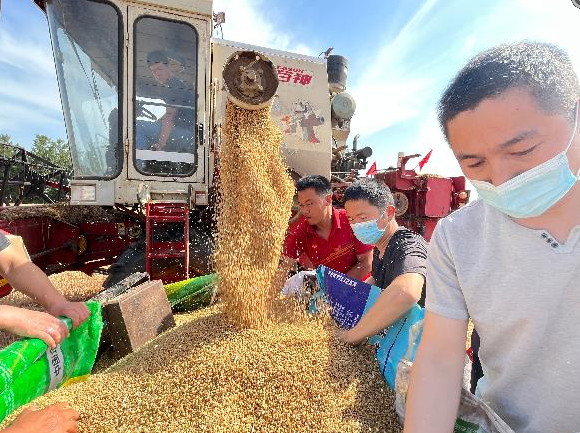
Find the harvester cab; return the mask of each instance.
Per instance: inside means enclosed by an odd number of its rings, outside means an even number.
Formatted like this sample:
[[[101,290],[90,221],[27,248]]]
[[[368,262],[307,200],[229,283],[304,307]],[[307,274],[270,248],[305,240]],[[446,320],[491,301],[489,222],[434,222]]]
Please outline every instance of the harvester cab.
[[[63,110],[74,170],[74,179],[71,184],[71,204],[88,204],[110,206],[121,203],[130,204],[159,195],[168,200],[184,200],[187,196],[201,204],[207,204],[208,162],[208,137],[209,97],[206,86],[210,57],[211,1],[184,2],[170,1],[143,2],[70,0],[38,0],[37,4],[46,12],[52,41]],[[179,3],[183,10],[173,10]]]

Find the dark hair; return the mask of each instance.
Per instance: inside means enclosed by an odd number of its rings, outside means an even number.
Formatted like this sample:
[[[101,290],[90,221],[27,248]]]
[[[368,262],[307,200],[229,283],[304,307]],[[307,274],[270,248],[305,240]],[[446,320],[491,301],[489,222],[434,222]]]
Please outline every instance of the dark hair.
[[[363,178],[355,181],[344,191],[344,201],[345,203],[352,200],[367,200],[371,205],[376,207],[380,210],[384,210],[388,206],[394,206],[394,200],[390,190],[386,184],[382,182],[367,178]]]
[[[322,195],[327,195],[332,193],[332,188],[331,184],[329,180],[323,176],[319,175],[309,175],[298,180],[296,187],[297,191],[303,191],[309,188],[313,188],[317,194]]]
[[[572,115],[574,107],[580,96],[580,88],[577,77],[567,52],[553,44],[527,41],[505,44],[492,48],[477,55],[468,62],[452,81],[443,94],[438,105],[438,119],[443,132],[448,140],[448,123],[460,113],[473,109],[484,99],[497,97],[509,89],[520,87],[527,88],[543,110],[550,114],[564,114],[573,121]]]
[[[147,62],[149,66],[158,63],[168,64],[169,62],[168,56],[166,54],[163,50],[157,50],[148,54],[147,58]]]

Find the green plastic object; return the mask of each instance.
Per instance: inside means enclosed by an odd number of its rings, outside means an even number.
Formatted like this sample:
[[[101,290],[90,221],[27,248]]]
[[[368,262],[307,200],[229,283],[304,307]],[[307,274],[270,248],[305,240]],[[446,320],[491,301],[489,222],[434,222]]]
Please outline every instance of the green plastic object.
[[[178,312],[192,311],[199,308],[209,305],[212,301],[215,291],[215,285],[218,279],[218,274],[209,274],[174,283],[164,285],[167,296],[172,310]]]
[[[90,373],[94,365],[99,344],[103,323],[100,303],[90,300],[87,305],[91,313],[89,318],[73,331],[71,319],[61,318],[69,328],[70,334],[61,344],[54,349],[50,349],[42,340],[33,338],[25,338],[15,342],[0,351],[0,422],[17,409],[49,391],[57,388],[70,381],[79,380]]]

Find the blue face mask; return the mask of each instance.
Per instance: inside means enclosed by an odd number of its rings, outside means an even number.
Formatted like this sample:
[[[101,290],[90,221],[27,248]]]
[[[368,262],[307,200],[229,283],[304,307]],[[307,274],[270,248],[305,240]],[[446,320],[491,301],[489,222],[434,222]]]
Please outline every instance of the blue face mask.
[[[572,135],[564,151],[561,152],[549,160],[515,177],[496,187],[492,183],[475,180],[470,180],[482,200],[502,212],[514,218],[527,218],[539,216],[548,210],[569,192],[578,180],[580,169],[576,175],[571,171],[568,159],[566,154],[569,149],[576,134],[578,113],[578,105],[576,105],[575,114],[575,122]]]
[[[380,239],[384,235],[385,229],[380,229],[377,223],[378,219],[368,221],[352,224],[351,223],[351,227],[355,236],[358,240],[364,244],[371,245],[375,245]],[[384,215],[384,211],[379,218],[379,219]]]

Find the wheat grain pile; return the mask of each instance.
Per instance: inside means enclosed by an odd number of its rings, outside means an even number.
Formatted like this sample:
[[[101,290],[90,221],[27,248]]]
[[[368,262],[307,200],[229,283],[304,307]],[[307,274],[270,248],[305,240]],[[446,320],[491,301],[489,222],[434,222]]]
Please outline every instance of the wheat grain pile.
[[[194,313],[179,316],[179,326],[152,341],[140,351],[125,358],[108,370],[91,376],[90,380],[62,388],[36,400],[35,404],[42,406],[58,401],[67,401],[81,412],[80,432],[167,433],[184,432],[401,432],[393,406],[394,397],[381,376],[369,348],[354,348],[340,343],[333,334],[335,330],[322,320],[301,320],[276,324],[260,329],[240,329],[222,318],[223,303]]]
[[[93,222],[105,222],[126,221],[126,215],[119,211],[98,206],[72,206],[67,203],[59,203],[51,205],[27,205],[7,207],[3,207],[0,212],[0,220],[5,220],[9,221],[26,218],[43,217],[49,217],[69,224],[76,225],[80,223]]]
[[[228,101],[226,109],[226,123],[219,164],[220,173],[217,230],[217,247],[215,257],[216,272],[220,275],[219,291],[228,306],[226,313],[228,318],[242,327],[263,327],[268,320],[269,303],[277,285],[273,282],[276,272],[292,205],[294,186],[281,155],[282,134],[271,119],[270,109],[248,110],[237,107]]]

